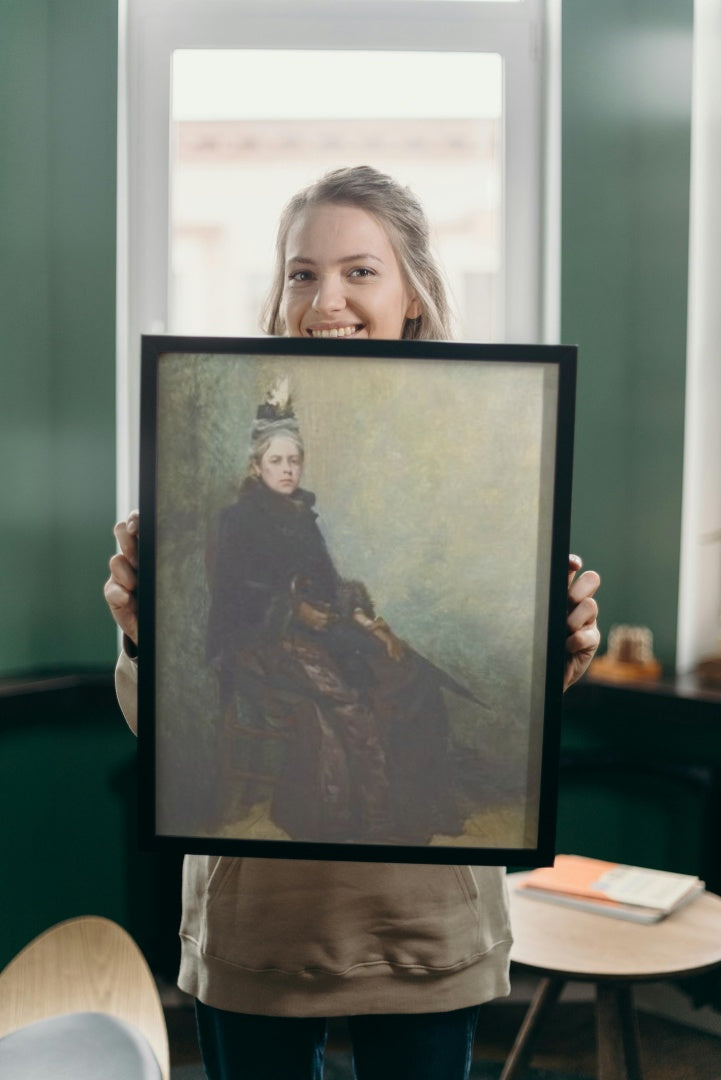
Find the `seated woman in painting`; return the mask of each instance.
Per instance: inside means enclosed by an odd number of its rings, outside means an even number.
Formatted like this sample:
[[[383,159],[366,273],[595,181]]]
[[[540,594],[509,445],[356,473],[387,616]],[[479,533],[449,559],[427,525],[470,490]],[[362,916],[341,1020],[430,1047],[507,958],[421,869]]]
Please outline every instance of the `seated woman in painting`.
[[[271,819],[293,839],[370,842],[428,842],[433,834],[457,835],[462,829],[453,801],[447,766],[448,722],[440,685],[463,691],[401,640],[376,612],[365,585],[339,577],[316,521],[315,495],[301,487],[305,448],[286,385],[280,384],[260,407],[251,431],[250,468],[236,502],[219,513],[209,560],[211,599],[208,627],[208,659],[218,669],[222,711],[237,698],[285,731],[289,738],[288,752],[271,800]]]

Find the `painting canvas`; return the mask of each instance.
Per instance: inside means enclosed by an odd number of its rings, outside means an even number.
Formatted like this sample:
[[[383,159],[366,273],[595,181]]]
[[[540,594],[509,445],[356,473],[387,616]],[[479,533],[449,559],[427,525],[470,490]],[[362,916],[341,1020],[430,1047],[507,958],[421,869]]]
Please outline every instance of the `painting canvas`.
[[[141,838],[145,846],[207,853],[312,858],[521,865],[545,863],[553,853],[567,583],[575,359],[572,347],[483,345],[413,342],[145,337],[142,357],[139,615]]]

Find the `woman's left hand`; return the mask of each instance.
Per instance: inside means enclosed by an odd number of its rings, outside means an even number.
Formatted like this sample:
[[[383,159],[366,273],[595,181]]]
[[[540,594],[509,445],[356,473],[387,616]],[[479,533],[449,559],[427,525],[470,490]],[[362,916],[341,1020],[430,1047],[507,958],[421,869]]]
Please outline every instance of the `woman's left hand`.
[[[568,577],[568,604],[566,648],[567,654],[563,687],[564,691],[576,682],[585,673],[591,662],[600,642],[600,633],[597,626],[598,607],[594,596],[601,583],[599,575],[594,571],[586,571],[576,578],[583,565],[581,558],[575,555],[570,555]]]

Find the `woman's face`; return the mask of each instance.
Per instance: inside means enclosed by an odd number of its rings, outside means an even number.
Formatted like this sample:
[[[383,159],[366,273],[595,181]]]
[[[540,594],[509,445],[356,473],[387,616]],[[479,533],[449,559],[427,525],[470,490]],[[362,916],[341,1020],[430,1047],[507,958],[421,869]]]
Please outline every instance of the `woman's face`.
[[[259,463],[253,464],[256,474],[268,488],[277,493],[285,495],[292,495],[297,489],[301,480],[303,464],[303,456],[295,442],[287,436],[276,436],[271,441]]]
[[[302,337],[363,338],[399,339],[406,320],[421,315],[421,306],[405,282],[395,252],[385,229],[375,217],[359,207],[327,203],[310,208],[297,218],[288,233],[286,248],[285,283],[281,306],[288,336]]]

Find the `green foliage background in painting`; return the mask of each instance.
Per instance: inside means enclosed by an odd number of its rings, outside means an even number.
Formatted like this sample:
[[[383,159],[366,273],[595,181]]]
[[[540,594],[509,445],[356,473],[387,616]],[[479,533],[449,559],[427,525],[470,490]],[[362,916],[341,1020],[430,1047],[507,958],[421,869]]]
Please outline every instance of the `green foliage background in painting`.
[[[490,707],[484,711],[448,694],[453,741],[484,765],[483,797],[521,805],[519,832],[503,846],[533,846],[536,837],[537,753],[543,698],[537,672],[544,672],[545,636],[537,633],[537,597],[547,596],[549,508],[540,497],[552,489],[553,453],[540,453],[555,442],[548,370],[542,365],[497,362],[423,361],[181,354],[162,357],[159,368],[157,542],[156,570],[159,770],[158,788],[168,831],[187,834],[213,779],[208,775],[216,713],[215,679],[205,662],[205,628],[209,601],[204,562],[208,532],[217,511],[234,500],[247,468],[248,433],[255,411],[275,377],[288,374],[307,452],[303,486],[316,492],[319,523],[340,574],[362,580],[396,633],[473,690]]]

